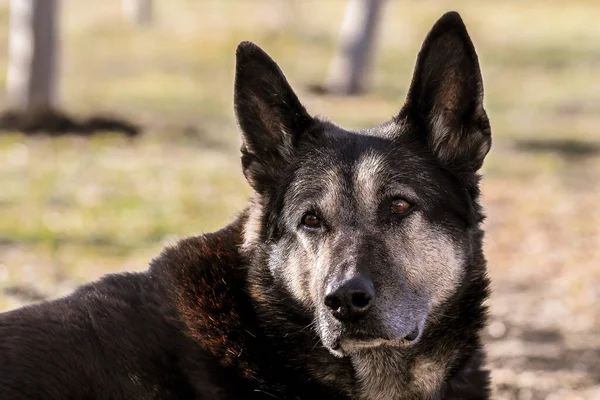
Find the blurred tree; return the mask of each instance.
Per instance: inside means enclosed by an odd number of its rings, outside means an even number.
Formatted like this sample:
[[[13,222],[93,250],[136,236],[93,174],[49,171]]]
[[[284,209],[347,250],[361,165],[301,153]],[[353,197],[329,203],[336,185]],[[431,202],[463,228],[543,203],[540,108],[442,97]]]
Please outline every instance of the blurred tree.
[[[153,13],[153,0],[123,0],[123,10],[128,19],[140,25],[144,24],[148,24],[152,21]]]
[[[108,131],[121,132],[129,136],[136,136],[141,131],[138,126],[118,118],[108,116],[96,115],[86,119],[76,119],[57,109],[59,46],[59,17],[60,0],[10,0],[9,59],[7,73],[7,98],[10,109],[0,112],[0,131],[19,131],[29,134],[42,132],[52,134],[76,133],[86,135],[99,131]]]
[[[57,92],[58,60],[58,18],[59,0],[11,0],[10,6],[9,61],[7,73],[7,97],[11,106],[18,109],[26,109],[36,107],[50,107],[56,102]]]
[[[360,93],[366,89],[369,70],[373,62],[375,45],[378,26],[381,20],[382,12],[385,0],[349,0],[342,25],[340,35],[338,49],[330,69],[325,89],[328,92],[346,95]]]

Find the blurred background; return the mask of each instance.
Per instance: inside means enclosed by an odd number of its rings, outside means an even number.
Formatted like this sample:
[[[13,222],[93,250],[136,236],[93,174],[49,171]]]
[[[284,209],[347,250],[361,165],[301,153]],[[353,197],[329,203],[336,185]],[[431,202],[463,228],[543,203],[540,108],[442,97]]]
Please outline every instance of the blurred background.
[[[485,246],[494,292],[490,301],[491,321],[485,334],[497,399],[600,399],[600,107],[600,2],[591,0],[500,0],[496,1],[372,0],[0,0],[0,311],[68,293],[75,287],[107,273],[145,269],[149,260],[180,237],[215,230],[231,220],[244,206],[250,191],[238,166],[240,141],[233,116],[232,97],[235,46],[242,40],[255,41],[279,63],[310,113],[326,116],[345,127],[362,129],[395,115],[404,101],[418,49],[432,24],[447,10],[460,11],[478,51],[485,84],[485,97],[495,143],[483,169],[483,201],[487,211]]]

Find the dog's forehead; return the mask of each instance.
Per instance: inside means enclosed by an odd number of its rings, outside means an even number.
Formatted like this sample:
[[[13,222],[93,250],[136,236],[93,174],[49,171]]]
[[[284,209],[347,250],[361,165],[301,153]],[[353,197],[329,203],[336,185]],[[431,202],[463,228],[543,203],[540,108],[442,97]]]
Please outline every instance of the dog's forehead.
[[[331,124],[323,129],[322,133],[299,158],[299,165],[292,181],[291,196],[297,199],[321,197],[333,193],[338,202],[343,198],[366,199],[371,202],[380,196],[382,191],[398,189],[399,193],[411,194],[416,197],[416,190],[411,188],[415,186],[429,174],[420,157],[409,146],[405,146],[395,137],[390,136],[392,127],[385,124],[374,128],[357,131],[349,131]]]
[[[325,134],[322,140],[314,144],[314,148],[306,153],[301,162],[302,174],[309,175],[330,176],[337,175],[337,179],[347,180],[356,172],[361,170],[365,173],[368,169],[372,174],[383,171],[385,165],[389,165],[394,152],[393,145],[389,140],[361,134],[360,132],[346,131],[336,131],[335,133]]]
[[[392,145],[393,141],[399,139],[404,131],[404,127],[393,121],[389,121],[373,127],[356,130],[352,129],[346,129],[336,125],[328,121],[321,121],[321,133],[323,138],[327,141],[335,142],[338,145],[349,145],[354,147],[359,151],[362,149],[372,147],[388,147]]]
[[[317,141],[312,143],[312,147],[303,160],[302,164],[309,170],[321,172],[325,169],[340,170],[346,173],[356,170],[361,169],[365,172],[369,170],[374,173],[383,171],[386,167],[391,168],[393,164],[411,164],[415,157],[411,150],[403,147],[399,139],[401,129],[396,123],[388,122],[375,127],[359,130],[348,130],[325,121],[322,126],[321,133]]]

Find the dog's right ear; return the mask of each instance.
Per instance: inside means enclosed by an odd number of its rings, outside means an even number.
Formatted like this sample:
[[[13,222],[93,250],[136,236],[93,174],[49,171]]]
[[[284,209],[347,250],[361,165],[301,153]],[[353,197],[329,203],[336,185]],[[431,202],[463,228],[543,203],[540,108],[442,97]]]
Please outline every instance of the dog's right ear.
[[[236,53],[236,71],[234,95],[234,104],[236,117],[242,133],[242,163],[244,174],[252,187],[260,193],[264,188],[277,185],[279,176],[292,159],[296,144],[300,136],[310,128],[314,121],[301,104],[279,67],[262,49],[250,42],[243,42],[238,45]]]

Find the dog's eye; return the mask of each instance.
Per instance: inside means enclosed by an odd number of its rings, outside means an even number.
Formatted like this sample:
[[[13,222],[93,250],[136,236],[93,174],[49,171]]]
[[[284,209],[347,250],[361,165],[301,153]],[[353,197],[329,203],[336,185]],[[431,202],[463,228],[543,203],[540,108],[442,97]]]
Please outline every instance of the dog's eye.
[[[316,215],[311,213],[306,213],[302,218],[302,225],[309,228],[319,228],[321,225],[321,219],[317,216]]]
[[[391,203],[390,208],[392,213],[397,214],[402,214],[407,212],[413,207],[410,203],[405,200],[401,198],[396,198],[391,201]]]

